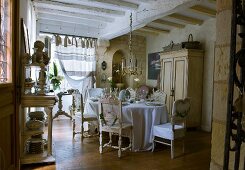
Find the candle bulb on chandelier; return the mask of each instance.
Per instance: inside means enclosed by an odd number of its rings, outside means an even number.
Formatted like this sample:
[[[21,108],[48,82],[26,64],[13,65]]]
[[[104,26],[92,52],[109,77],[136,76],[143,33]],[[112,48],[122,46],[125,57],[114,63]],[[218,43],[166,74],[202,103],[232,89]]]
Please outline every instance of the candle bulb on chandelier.
[[[131,69],[132,67],[132,59],[130,57],[129,66]]]
[[[122,59],[122,64],[121,62],[122,66],[121,64],[121,69],[123,72],[124,64],[124,59]]]

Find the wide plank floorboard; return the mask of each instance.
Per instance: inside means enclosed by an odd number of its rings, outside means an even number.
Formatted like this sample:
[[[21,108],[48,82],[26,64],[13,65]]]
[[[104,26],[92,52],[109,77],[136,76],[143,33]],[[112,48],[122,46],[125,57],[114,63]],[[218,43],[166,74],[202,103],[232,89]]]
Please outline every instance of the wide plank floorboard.
[[[99,137],[89,138],[85,138],[82,143],[78,134],[73,141],[72,139],[72,122],[68,119],[57,118],[53,122],[53,140],[55,145],[54,152],[55,150],[56,164],[35,164],[22,166],[21,169],[26,170],[98,170],[208,170],[210,162],[211,135],[208,133],[200,131],[188,131],[186,138],[186,151],[185,155],[182,155],[182,147],[181,142],[176,142],[176,152],[177,158],[172,160],[170,157],[170,147],[157,144],[154,152],[149,151],[141,152],[131,152],[127,151],[122,153],[122,158],[117,158],[117,151],[112,149],[104,149],[104,154],[99,154]]]

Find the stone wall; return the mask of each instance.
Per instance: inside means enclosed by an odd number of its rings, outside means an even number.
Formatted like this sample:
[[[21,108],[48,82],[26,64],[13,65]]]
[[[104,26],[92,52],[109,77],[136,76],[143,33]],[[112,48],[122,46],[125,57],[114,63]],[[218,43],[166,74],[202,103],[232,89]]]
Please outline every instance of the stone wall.
[[[128,45],[129,39],[129,35],[124,35],[111,40],[108,44],[104,45],[98,46],[97,53],[97,72],[96,76],[97,80],[97,87],[109,87],[109,86],[108,82],[102,82],[101,79],[102,75],[106,75],[106,77],[108,77],[112,76],[112,66],[113,56],[116,52],[120,51],[123,55],[125,57],[129,56],[129,50]],[[133,79],[137,77],[140,78],[140,84],[145,84],[146,80],[145,81],[146,69],[146,41],[145,37],[137,35],[133,35],[132,40],[132,50],[138,61],[138,63],[142,63],[143,72],[142,75],[138,76],[125,76],[124,79],[126,81],[122,82],[125,83],[127,88],[129,86],[134,88],[135,84],[133,80]],[[107,65],[107,66],[106,70],[102,70],[101,65],[102,61],[106,61]]]
[[[219,170],[223,169],[224,153],[224,149],[226,126],[227,104],[228,87],[229,69],[230,47],[231,18],[231,2],[233,1],[227,0],[217,0],[217,14],[216,21],[217,19],[216,28],[217,34],[216,34],[215,57],[214,82],[214,90],[213,111],[212,134],[212,140],[211,157],[210,170]],[[244,152],[245,148],[243,144],[242,146],[241,151],[240,169],[243,169],[244,163]],[[234,153],[230,153],[230,163],[229,169],[233,169],[234,163]],[[241,44],[238,41],[237,44]]]

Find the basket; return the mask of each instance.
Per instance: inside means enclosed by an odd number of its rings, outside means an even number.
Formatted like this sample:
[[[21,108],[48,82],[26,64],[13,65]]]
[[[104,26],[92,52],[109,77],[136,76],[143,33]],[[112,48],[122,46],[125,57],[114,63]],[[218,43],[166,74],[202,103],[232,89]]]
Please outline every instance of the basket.
[[[182,49],[182,45],[180,43],[176,44],[175,44],[172,40],[169,45],[164,47],[163,48],[164,53],[165,52],[172,51],[176,51]]]
[[[189,41],[180,43],[182,44],[182,48],[189,49],[199,49],[200,47],[200,42],[198,41],[193,41],[193,36],[194,35],[190,34],[189,33],[188,40]]]

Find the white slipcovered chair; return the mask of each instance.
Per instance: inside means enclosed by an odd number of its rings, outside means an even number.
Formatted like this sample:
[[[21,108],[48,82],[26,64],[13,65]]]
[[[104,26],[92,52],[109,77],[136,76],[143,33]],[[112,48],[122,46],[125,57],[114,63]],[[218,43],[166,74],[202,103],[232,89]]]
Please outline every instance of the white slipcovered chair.
[[[182,139],[183,141],[183,154],[184,152],[185,146],[184,140],[186,129],[186,116],[187,116],[190,109],[190,100],[189,98],[185,98],[185,99],[176,100],[173,104],[172,114],[170,120],[170,122],[168,123],[157,125],[156,124],[153,128],[153,144],[152,151],[154,151],[155,143],[156,142],[157,142],[171,146],[171,157],[173,160],[174,156],[174,140],[178,139]],[[164,140],[159,140],[161,139],[166,139]],[[168,141],[165,140],[167,139]]]
[[[98,119],[96,114],[84,114],[84,108],[83,95],[81,94],[77,91],[76,90],[73,94],[73,102],[72,106],[73,120],[73,140],[76,134],[81,134],[81,139],[83,140],[84,137],[91,137],[97,135],[99,134],[89,134],[87,130],[86,132],[84,129],[84,123],[87,122],[94,122],[94,121],[98,122]],[[81,128],[80,131],[76,131],[76,119],[79,119],[81,124]]]
[[[159,102],[165,104],[166,104],[167,94],[164,92],[160,90],[156,90],[158,91],[154,91],[152,95],[151,96],[151,97],[154,101]]]
[[[111,147],[117,149],[118,149],[118,156],[120,159],[121,155],[121,151],[123,151],[129,149],[131,150],[132,144],[132,124],[122,122],[122,102],[115,97],[111,96],[109,96],[109,97],[101,99],[99,102],[100,128],[100,145],[99,150],[102,155],[103,151],[103,147]],[[126,147],[122,147],[122,133],[124,131],[129,133],[128,137],[130,138],[130,142],[128,146]],[[109,132],[109,135],[110,139],[108,143],[102,144],[102,132]],[[117,146],[113,146],[112,143],[112,134],[118,134],[119,137]]]
[[[103,91],[103,89],[101,88],[91,88],[87,90],[87,97],[89,98],[96,97],[96,98],[100,97]]]

